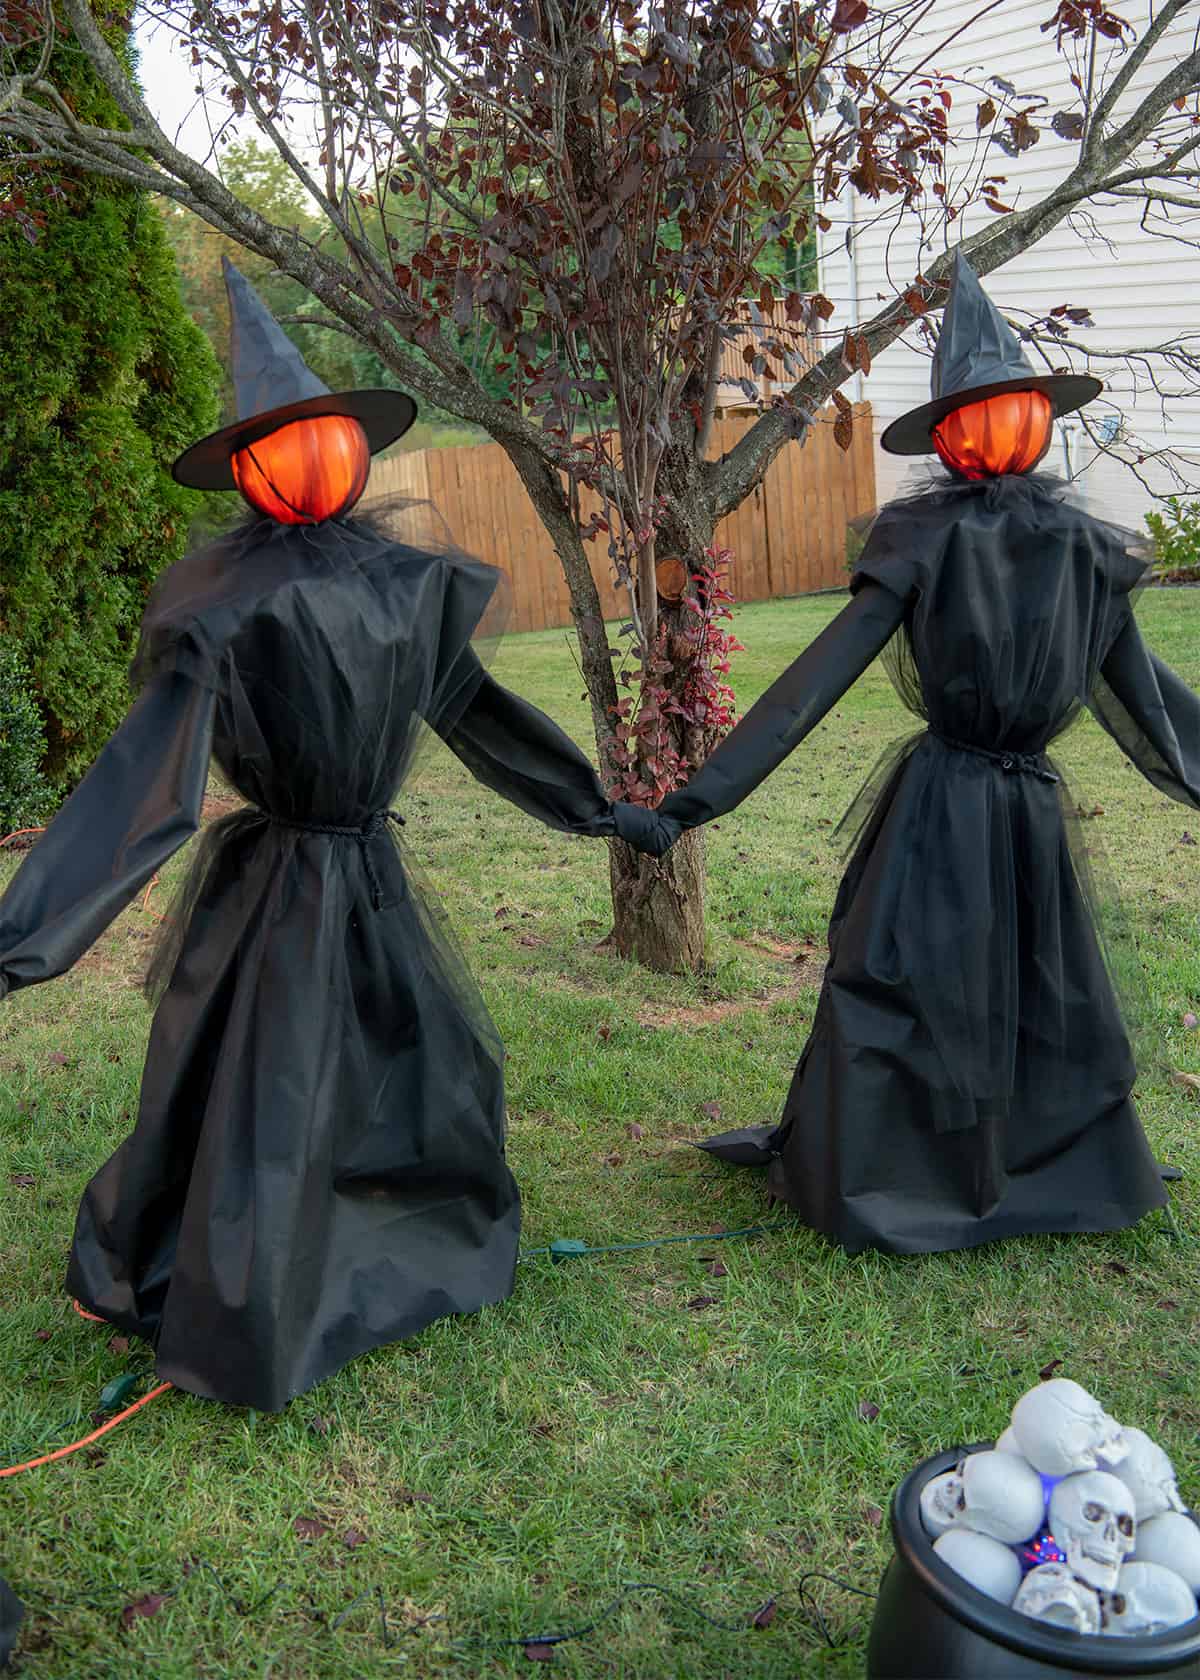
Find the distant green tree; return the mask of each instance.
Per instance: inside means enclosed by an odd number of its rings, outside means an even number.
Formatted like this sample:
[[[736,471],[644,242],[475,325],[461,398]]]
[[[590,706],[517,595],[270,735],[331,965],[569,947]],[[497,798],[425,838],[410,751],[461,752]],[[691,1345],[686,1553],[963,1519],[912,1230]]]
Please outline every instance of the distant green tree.
[[[45,770],[60,794],[76,781],[128,708],[127,667],[150,585],[160,570],[179,555],[199,498],[172,481],[169,468],[177,453],[217,422],[220,373],[209,346],[183,307],[172,255],[157,208],[138,190],[66,170],[31,170],[0,146],[0,199],[19,200],[23,214],[0,216],[0,507],[0,632],[5,646],[22,656],[46,732]],[[48,68],[79,118],[112,129],[127,126],[81,54],[57,49]],[[128,47],[118,35],[112,42],[128,57]]]

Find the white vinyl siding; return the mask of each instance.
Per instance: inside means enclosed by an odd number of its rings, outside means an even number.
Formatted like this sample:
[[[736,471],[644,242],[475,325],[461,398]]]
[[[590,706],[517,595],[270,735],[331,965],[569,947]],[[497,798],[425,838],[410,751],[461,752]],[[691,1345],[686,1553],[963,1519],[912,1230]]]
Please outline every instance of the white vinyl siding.
[[[1190,246],[1142,230],[1140,202],[1111,198],[1088,207],[983,281],[992,299],[1018,321],[1042,315],[1061,303],[1089,307],[1096,326],[1069,330],[1075,341],[1119,350],[1155,343],[1177,334],[1195,335],[1200,349],[1200,253]],[[991,145],[986,173],[1007,176],[1001,200],[1017,208],[1035,202],[1068,173],[1079,148],[1055,136],[1048,126],[1053,111],[1070,108],[1069,65],[1055,53],[1053,34],[1040,31],[1051,9],[1044,0],[1009,0],[936,58],[936,68],[978,82],[980,90],[956,88],[950,128],[961,156],[970,161],[976,145],[975,111],[988,76],[1001,76],[1025,93],[1047,96],[1039,143],[1014,159]],[[919,267],[915,216],[882,215],[880,204],[858,197],[852,207],[844,202],[822,244],[821,285],[838,309],[826,330],[839,336],[849,321],[867,319],[908,284]],[[1097,358],[1090,365],[1075,351],[1069,361],[1105,379],[1107,390],[1091,410],[1096,419],[1118,416],[1152,448],[1169,445],[1189,458],[1189,478],[1200,494],[1200,393],[1179,394],[1162,413],[1161,401],[1144,374],[1133,375],[1125,364]],[[1130,470],[1096,453],[1068,418],[1046,464],[1064,470],[1063,429],[1091,507],[1138,528],[1154,500]],[[876,435],[894,418],[929,396],[929,352],[914,329],[878,358],[869,378],[846,389],[873,404]],[[925,27],[910,38],[913,63],[977,11],[977,0],[938,0]],[[1121,101],[1118,116],[1191,45],[1192,32],[1181,25],[1159,44]],[[887,499],[912,471],[912,464],[876,451],[879,500]],[[998,218],[981,205],[938,236],[955,241]],[[1140,31],[1148,19],[1148,0],[1133,0],[1117,9]],[[852,214],[858,225],[854,274],[843,243]],[[1161,491],[1176,487],[1150,462],[1141,469]],[[1184,380],[1168,371],[1161,383],[1177,394]],[[1180,230],[1200,236],[1200,218]]]

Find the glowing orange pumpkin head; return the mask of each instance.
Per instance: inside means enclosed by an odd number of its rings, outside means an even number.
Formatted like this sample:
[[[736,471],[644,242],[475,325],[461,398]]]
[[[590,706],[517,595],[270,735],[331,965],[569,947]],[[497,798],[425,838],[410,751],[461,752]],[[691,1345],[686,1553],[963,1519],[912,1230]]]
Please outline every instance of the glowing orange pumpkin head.
[[[253,507],[274,520],[288,524],[317,523],[346,513],[360,498],[368,476],[370,456],[366,434],[358,421],[342,415],[326,415],[294,421],[233,453],[230,461],[236,486]]]
[[[940,459],[952,470],[972,480],[1029,471],[1045,454],[1051,442],[1052,403],[1041,391],[1021,391],[997,395],[954,409],[932,428],[932,439]]]

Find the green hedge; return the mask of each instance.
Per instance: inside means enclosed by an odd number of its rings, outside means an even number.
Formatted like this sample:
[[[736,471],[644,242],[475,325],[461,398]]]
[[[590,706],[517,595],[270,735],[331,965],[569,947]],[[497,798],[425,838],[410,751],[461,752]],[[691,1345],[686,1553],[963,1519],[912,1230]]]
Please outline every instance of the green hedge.
[[[185,313],[160,213],[143,194],[91,177],[25,175],[19,185],[43,223],[32,241],[12,219],[0,221],[0,517],[4,552],[0,571],[0,636],[27,664],[47,736],[44,769],[60,793],[77,780],[128,708],[127,668],[149,588],[158,572],[179,555],[200,498],[176,485],[168,472],[176,453],[216,424],[220,374],[208,341]],[[92,80],[80,55],[59,53],[53,74],[85,121],[124,126],[107,96]],[[0,193],[6,167],[0,154]]]
[[[30,691],[28,673],[19,655],[12,648],[0,647],[0,840],[19,829],[40,826],[49,817],[55,800],[41,767],[45,751],[45,737],[37,705]]]

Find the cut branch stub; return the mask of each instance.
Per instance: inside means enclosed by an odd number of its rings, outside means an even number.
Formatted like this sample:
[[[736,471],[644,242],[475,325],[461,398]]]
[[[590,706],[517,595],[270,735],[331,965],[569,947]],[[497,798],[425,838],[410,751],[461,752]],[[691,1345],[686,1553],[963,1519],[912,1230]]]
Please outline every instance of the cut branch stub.
[[[678,602],[682,597],[688,584],[688,571],[684,562],[675,556],[658,561],[656,568],[656,582],[659,598],[668,602]]]

